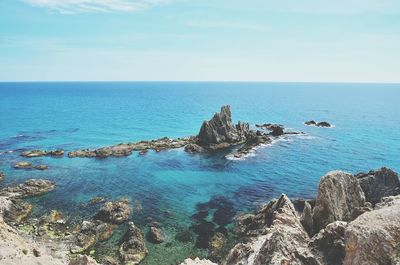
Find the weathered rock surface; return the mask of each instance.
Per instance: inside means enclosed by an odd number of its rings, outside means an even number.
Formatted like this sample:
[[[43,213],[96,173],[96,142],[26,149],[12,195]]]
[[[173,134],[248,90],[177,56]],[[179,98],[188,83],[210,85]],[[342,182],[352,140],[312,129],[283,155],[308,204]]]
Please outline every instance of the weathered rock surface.
[[[340,171],[332,171],[321,178],[315,207],[313,211],[313,220],[314,232],[316,233],[330,223],[337,221],[351,221],[356,218],[358,214],[362,213],[359,209],[365,206],[365,197],[358,181],[353,175]]]
[[[362,265],[385,264],[400,264],[400,196],[385,198],[382,203],[377,204],[374,210],[363,214],[347,226],[345,233],[345,256],[344,265]]]
[[[311,121],[307,121],[303,124],[310,126],[324,127],[326,128],[331,127],[333,126],[329,123],[325,121],[317,122],[313,120],[309,120]]]
[[[204,148],[196,144],[192,143],[191,143],[187,145],[186,145],[184,149],[186,152],[191,153],[202,153],[206,151]]]
[[[131,221],[128,225],[128,229],[124,237],[124,243],[120,247],[120,259],[124,265],[130,265],[139,264],[146,256],[148,252],[145,243],[144,236],[141,230],[135,226]]]
[[[129,202],[126,200],[119,200],[121,201],[107,202],[103,205],[95,216],[95,220],[96,219],[115,224],[121,224],[129,219],[130,216],[132,211],[131,207],[129,206]]]
[[[302,226],[293,205],[284,194],[274,204],[272,215],[272,222],[270,227],[266,229],[264,234],[252,239],[250,243],[244,244],[242,243],[235,246],[228,255],[225,264],[229,265],[234,264],[249,264],[247,265],[266,264],[278,265],[285,264],[317,264],[315,258],[310,251],[308,247],[308,242],[309,238],[306,232]]]
[[[156,244],[160,244],[160,243],[164,242],[165,239],[163,231],[158,227],[154,226],[151,226],[147,234],[147,240],[152,243]]]
[[[134,143],[119,144],[117,145],[91,150],[87,149],[72,151],[68,153],[68,157],[72,158],[77,157],[91,157],[104,158],[112,156],[115,157],[120,157],[127,156],[131,155],[133,151],[137,151],[152,150],[159,151],[168,149],[172,149],[181,148],[190,143],[194,143],[192,138],[184,138],[172,139],[165,137],[160,139],[148,141],[142,141]]]
[[[17,162],[14,166],[14,168],[19,169],[28,169],[32,168],[32,163],[24,161],[19,161],[21,162]]]
[[[56,185],[52,182],[48,180],[40,179],[30,179],[21,184],[19,184],[12,186],[7,187],[0,191],[0,196],[5,196],[15,198],[22,198],[41,195],[50,191],[54,189]]]
[[[319,262],[321,264],[333,265],[342,264],[344,258],[345,252],[344,236],[347,223],[340,221],[336,221],[329,224],[311,239],[309,245]]]
[[[400,184],[399,179],[397,173],[387,168],[384,167],[376,171],[371,171],[367,173],[360,173],[356,175],[360,183],[360,185],[365,195],[367,201],[373,204],[378,203],[383,197],[392,196],[400,194]]]
[[[215,263],[214,263],[209,260],[204,259],[200,259],[197,257],[193,259],[189,258],[183,261],[180,265],[219,265]]]
[[[233,125],[232,122],[230,106],[222,106],[220,113],[216,113],[210,121],[204,121],[200,129],[200,131],[197,137],[197,144],[208,149],[214,150],[227,147],[233,145],[243,143],[246,141],[249,130],[249,123],[238,123],[237,125]]]
[[[267,130],[271,131],[270,134],[275,137],[280,136],[284,134],[284,129],[283,125],[277,124],[273,124],[267,123],[269,124],[261,124],[263,125],[256,124],[256,127],[263,128]]]
[[[10,202],[11,202],[8,207],[4,211],[4,219],[7,223],[12,224],[19,224],[29,216],[32,210],[32,205],[19,199],[11,199]]]
[[[61,157],[64,155],[64,151],[62,150],[49,150],[51,151],[45,150],[28,150],[30,151],[25,151],[21,153],[21,156],[30,158],[33,157],[51,156],[54,157]]]
[[[233,156],[236,158],[240,158],[245,156],[249,153],[256,147],[262,144],[270,143],[271,139],[268,134],[262,133],[258,131],[257,132],[251,131],[247,134],[247,139],[244,145],[235,152],[234,151]]]
[[[92,258],[88,256],[84,255],[79,255],[71,260],[68,265],[98,265],[98,263]]]
[[[108,223],[103,222],[99,220],[95,220],[93,221],[83,221],[80,227],[80,231],[76,236],[76,245],[71,248],[71,253],[81,253],[87,250],[97,242],[106,240],[112,236],[115,226]]]
[[[34,168],[38,170],[45,170],[49,168],[47,165],[37,165],[32,168]]]
[[[303,211],[300,218],[301,223],[306,231],[309,235],[312,235],[313,231],[313,211],[311,206],[309,202],[306,201],[303,208]]]

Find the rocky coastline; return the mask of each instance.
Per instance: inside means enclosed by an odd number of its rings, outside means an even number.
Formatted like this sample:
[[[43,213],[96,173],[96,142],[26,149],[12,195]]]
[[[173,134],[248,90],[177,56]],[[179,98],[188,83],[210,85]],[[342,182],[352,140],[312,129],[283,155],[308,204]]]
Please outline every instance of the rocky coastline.
[[[222,215],[214,214],[213,221],[221,225],[229,223],[231,218],[235,219],[233,231],[238,242],[225,255],[221,256],[221,250],[226,243],[225,232],[221,229],[217,229],[213,236],[208,237],[202,234],[207,222],[197,226],[199,240],[204,240],[205,247],[209,249],[209,260],[196,258],[188,258],[180,265],[211,265],[267,264],[332,265],[397,264],[400,260],[400,183],[397,173],[387,168],[352,175],[341,171],[332,171],[321,177],[317,195],[314,200],[291,200],[284,194],[262,206],[255,212],[236,215],[234,211],[228,210],[223,200],[218,199],[211,201],[207,207],[215,207]],[[22,223],[29,217],[33,206],[24,199],[49,193],[56,188],[56,184],[48,180],[32,179],[22,183],[3,188],[0,192],[0,237],[0,264],[8,264],[23,263],[29,259],[30,264],[99,264],[90,255],[92,246],[98,242],[108,240],[118,226],[127,223],[127,229],[120,244],[119,257],[100,261],[104,264],[138,264],[145,259],[149,251],[146,245],[146,241],[158,244],[164,241],[162,229],[158,223],[152,222],[146,235],[140,228],[130,221],[132,210],[129,200],[109,201],[95,199],[91,203],[100,205],[96,213],[90,218],[74,226],[70,225],[67,217],[55,209],[32,225],[29,233],[20,229]],[[197,217],[200,221],[205,216],[200,213]]]

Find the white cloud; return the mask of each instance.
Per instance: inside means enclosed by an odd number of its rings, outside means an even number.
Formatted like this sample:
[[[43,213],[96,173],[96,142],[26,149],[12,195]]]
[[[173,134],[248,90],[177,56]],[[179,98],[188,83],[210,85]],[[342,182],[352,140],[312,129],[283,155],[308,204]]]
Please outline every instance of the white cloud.
[[[57,11],[61,13],[68,13],[91,12],[131,12],[145,9],[150,8],[157,5],[165,4],[169,2],[169,0],[22,0],[32,5],[40,7],[47,8],[53,11]]]

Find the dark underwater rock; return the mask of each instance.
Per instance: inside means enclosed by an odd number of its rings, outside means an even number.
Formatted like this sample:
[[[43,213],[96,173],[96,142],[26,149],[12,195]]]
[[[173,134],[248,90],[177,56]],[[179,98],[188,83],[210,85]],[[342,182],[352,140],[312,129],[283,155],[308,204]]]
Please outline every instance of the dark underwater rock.
[[[154,244],[159,244],[163,242],[164,242],[165,238],[163,232],[160,227],[155,226],[151,226],[147,234],[147,240],[150,242]]]
[[[181,242],[189,242],[193,240],[193,235],[191,231],[189,230],[183,230],[185,231],[180,231],[175,235],[175,239]]]
[[[215,224],[211,222],[206,221],[201,223],[197,224],[192,227],[194,232],[198,235],[196,241],[196,247],[205,249],[208,248],[210,239],[211,239],[214,234],[214,230]]]
[[[373,204],[378,203],[384,197],[390,196],[394,196],[400,194],[400,184],[399,179],[397,173],[387,168],[384,167],[376,171],[372,171],[372,170],[367,173],[358,173],[356,176],[365,195],[367,201]]]
[[[124,237],[124,241],[121,245],[119,250],[120,256],[122,263],[128,265],[139,264],[146,256],[148,252],[145,243],[144,237],[142,231],[138,228],[131,222],[128,225],[128,229]]]

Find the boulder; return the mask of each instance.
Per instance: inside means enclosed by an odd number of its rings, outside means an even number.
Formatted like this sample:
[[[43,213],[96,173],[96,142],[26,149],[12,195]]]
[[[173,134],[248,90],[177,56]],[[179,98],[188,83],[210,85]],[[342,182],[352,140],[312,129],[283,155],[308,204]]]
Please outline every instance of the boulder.
[[[80,227],[79,233],[76,236],[76,245],[71,248],[71,253],[81,253],[87,250],[94,245],[97,241],[103,241],[108,239],[112,236],[115,226],[98,220],[92,221],[83,221]]]
[[[371,171],[367,173],[360,173],[356,175],[360,183],[361,188],[364,192],[366,200],[367,201],[373,204],[378,203],[383,197],[392,196],[400,194],[400,184],[399,179],[397,173],[387,168],[384,167],[376,171]]]
[[[29,150],[21,153],[21,156],[30,158],[33,157],[51,156],[54,157],[60,157],[64,155],[64,151],[62,150],[52,150],[48,151],[40,150]]]
[[[337,221],[350,221],[357,217],[357,213],[361,213],[360,208],[364,207],[365,201],[365,197],[358,181],[353,175],[340,171],[332,171],[321,178],[315,206],[313,212],[313,220],[314,232],[316,233],[330,223]]]
[[[123,264],[127,265],[131,265],[138,264],[147,256],[148,251],[145,245],[145,242],[143,234],[141,230],[135,226],[133,222],[128,223],[128,229],[124,237],[124,241],[120,247],[120,258]]]
[[[14,168],[19,169],[31,169],[32,167],[32,163],[24,161],[19,161],[21,162],[17,162],[14,166]]]
[[[340,221],[336,221],[329,224],[311,239],[309,246],[310,247],[320,263],[320,264],[333,265],[342,264],[344,257],[345,253],[345,249],[344,236],[347,223]]]
[[[197,257],[193,259],[189,258],[183,261],[180,265],[219,265],[215,263],[214,263],[209,260],[203,259],[201,259]]]
[[[16,198],[22,198],[41,195],[50,191],[54,189],[55,187],[55,183],[48,180],[40,179],[30,179],[21,184],[11,186],[7,187],[0,191],[0,195]]]
[[[147,240],[152,243],[156,244],[160,244],[160,243],[164,242],[165,238],[163,232],[160,228],[155,226],[151,226],[147,234]]]
[[[345,254],[344,265],[363,265],[386,264],[400,264],[400,196],[388,197],[384,198],[382,203],[378,203],[373,211],[367,212],[360,216],[355,220],[349,224],[345,231]]]
[[[204,121],[200,129],[200,131],[197,137],[197,144],[203,147],[212,149],[216,149],[228,147],[232,145],[242,143],[246,141],[247,135],[249,131],[249,123],[238,123],[237,125],[233,125],[232,122],[230,106],[222,106],[220,113],[216,113],[210,121]]]
[[[309,235],[312,235],[313,231],[313,223],[312,208],[310,204],[306,201],[303,208],[303,211],[300,218],[301,223],[306,231]]]
[[[250,242],[245,244],[241,243],[237,245],[231,250],[226,259],[225,264],[229,265],[236,264],[246,264],[250,265],[263,264],[280,265],[284,264],[309,265],[317,264],[316,260],[308,248],[308,242],[309,238],[306,232],[302,226],[293,205],[286,195],[283,195],[274,203],[275,207],[272,216],[272,222],[270,227],[266,229],[265,233],[254,238]]]
[[[129,219],[131,214],[131,209],[127,200],[119,200],[121,201],[107,202],[100,208],[100,209],[95,216],[95,220],[96,219],[115,224],[121,224]]]
[[[261,124],[263,125],[256,124],[256,127],[263,128],[267,130],[271,131],[270,134],[275,137],[280,136],[284,134],[284,127],[282,125],[278,124],[273,124],[270,123],[266,124]]]
[[[311,121],[307,121],[306,120],[305,125],[316,125],[316,122],[313,120],[309,120]]]
[[[319,122],[315,125],[318,127],[331,127],[331,124],[325,121],[321,121],[323,122]]]
[[[84,255],[80,255],[70,260],[69,265],[98,265],[98,263],[91,257]]]

